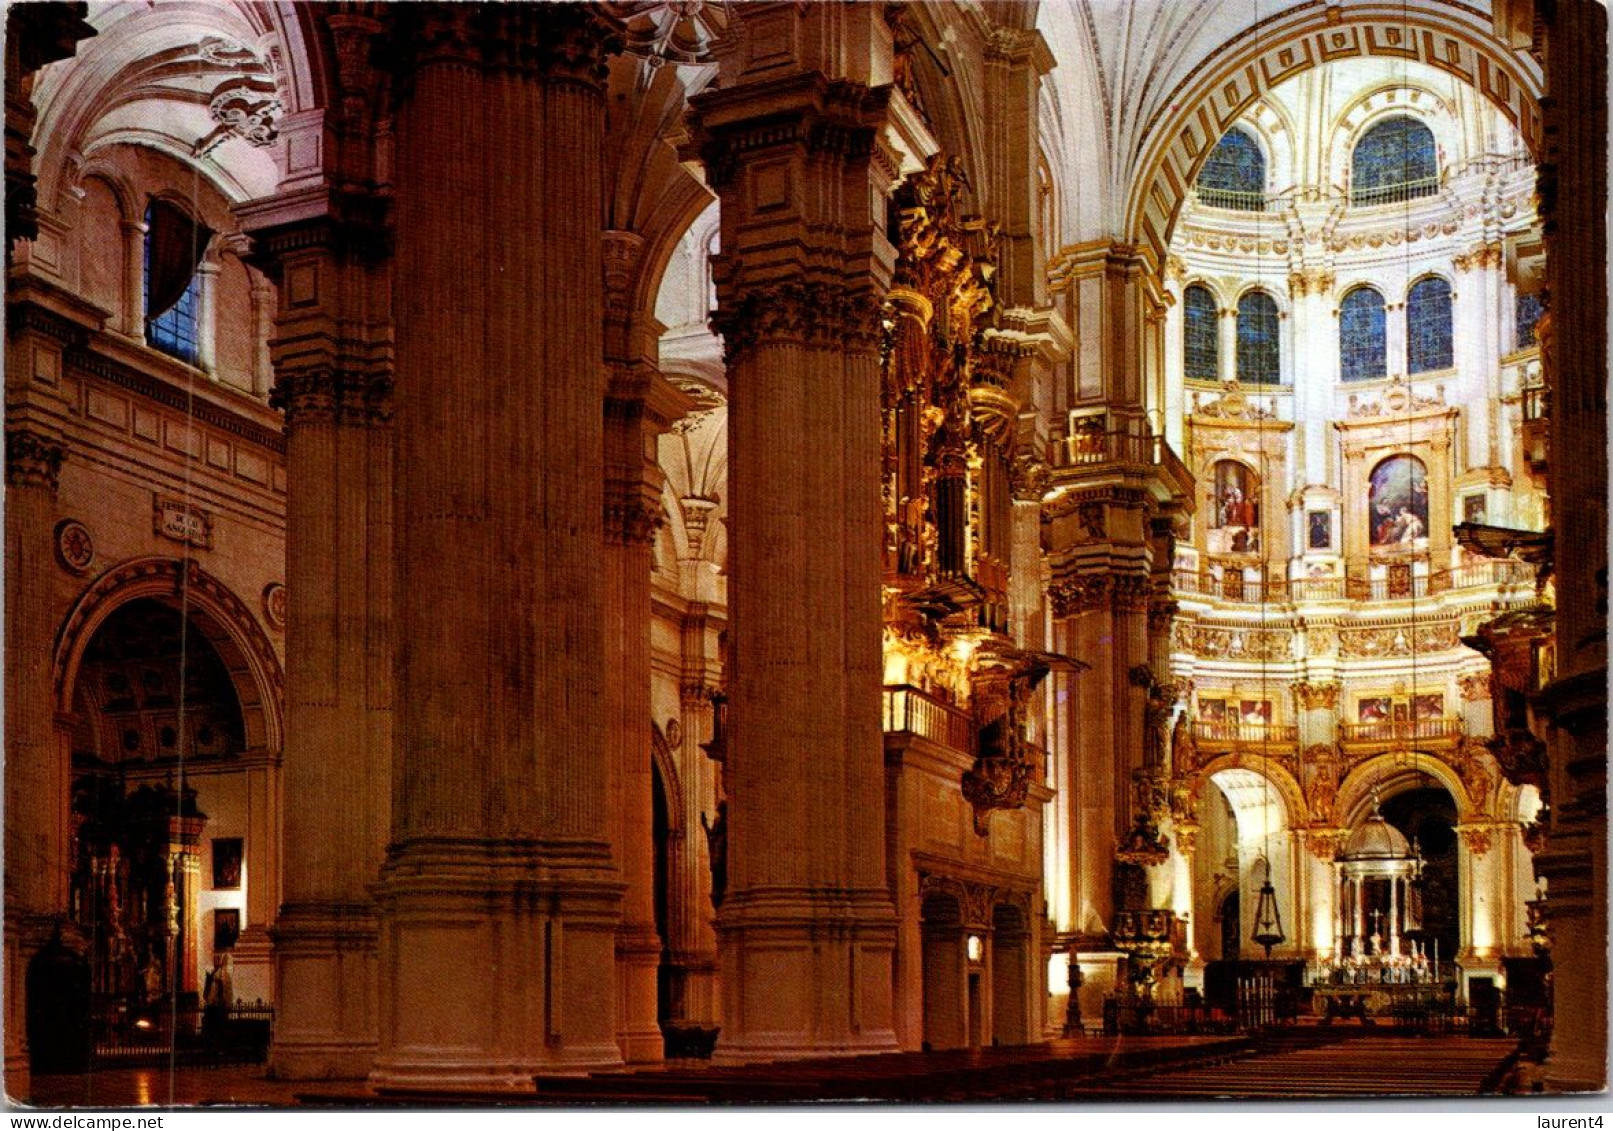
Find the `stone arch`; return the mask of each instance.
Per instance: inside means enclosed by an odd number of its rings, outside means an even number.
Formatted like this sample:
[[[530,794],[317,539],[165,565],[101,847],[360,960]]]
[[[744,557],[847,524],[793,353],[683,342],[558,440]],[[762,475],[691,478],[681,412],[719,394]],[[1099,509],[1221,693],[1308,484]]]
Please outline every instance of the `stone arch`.
[[[1270,89],[1317,66],[1349,57],[1423,62],[1466,82],[1491,101],[1518,130],[1532,153],[1540,153],[1543,142],[1540,99],[1544,92],[1540,67],[1498,41],[1489,16],[1473,7],[1423,3],[1412,4],[1371,3],[1345,10],[1333,5],[1309,5],[1276,14],[1211,51],[1164,99],[1144,130],[1140,158],[1126,205],[1124,230],[1128,239],[1152,251],[1156,264],[1163,264],[1181,207],[1203,161],[1223,132]]]
[[[1456,804],[1460,821],[1469,821],[1484,815],[1470,796],[1457,772],[1442,759],[1432,754],[1415,753],[1411,756],[1387,752],[1369,758],[1353,767],[1345,776],[1337,791],[1335,811],[1341,827],[1355,827],[1370,810],[1374,789],[1382,798],[1423,783],[1420,778],[1432,779],[1449,793]]]
[[[100,627],[119,608],[138,598],[154,599],[177,609],[183,604],[191,624],[201,632],[223,660],[240,703],[247,748],[278,752],[283,744],[284,673],[279,657],[257,619],[225,584],[193,562],[153,557],[130,560],[101,574],[79,598],[58,632],[52,668],[56,715],[63,718],[73,715],[73,695],[86,649]]]
[[[674,837],[683,837],[685,829],[684,787],[678,772],[674,753],[664,730],[651,722],[651,756],[654,769],[659,775],[666,796],[668,829]]]
[[[1283,806],[1286,828],[1292,830],[1309,824],[1310,814],[1299,782],[1285,765],[1274,759],[1263,759],[1234,752],[1219,755],[1205,762],[1198,770],[1194,790],[1195,802],[1215,774],[1228,770],[1242,770],[1263,778],[1271,785]]]

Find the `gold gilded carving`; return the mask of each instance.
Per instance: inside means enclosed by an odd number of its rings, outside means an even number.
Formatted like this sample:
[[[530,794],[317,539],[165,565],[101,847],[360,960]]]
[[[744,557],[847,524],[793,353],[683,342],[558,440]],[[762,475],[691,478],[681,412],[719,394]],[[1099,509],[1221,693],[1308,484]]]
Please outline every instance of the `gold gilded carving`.
[[[1475,702],[1491,698],[1491,677],[1489,672],[1472,672],[1459,675],[1457,679],[1459,694],[1464,702]]]
[[[1177,649],[1203,655],[1259,661],[1279,661],[1292,658],[1293,631],[1285,629],[1265,629],[1186,624],[1179,622],[1173,643]]]
[[[1343,846],[1349,834],[1349,830],[1326,827],[1315,827],[1301,831],[1301,835],[1307,849],[1313,857],[1322,862],[1330,862],[1334,860],[1338,852]]]
[[[1453,649],[1460,643],[1457,623],[1453,620],[1415,625],[1394,625],[1340,630],[1340,655],[1346,658],[1367,658],[1408,653],[1414,650],[1420,653],[1430,653]]]
[[[1493,825],[1467,824],[1457,826],[1457,831],[1470,854],[1477,856],[1485,856],[1492,847],[1495,830]]]
[[[1314,683],[1306,681],[1298,681],[1291,684],[1291,689],[1301,710],[1333,710],[1337,708],[1341,686],[1335,682]]]

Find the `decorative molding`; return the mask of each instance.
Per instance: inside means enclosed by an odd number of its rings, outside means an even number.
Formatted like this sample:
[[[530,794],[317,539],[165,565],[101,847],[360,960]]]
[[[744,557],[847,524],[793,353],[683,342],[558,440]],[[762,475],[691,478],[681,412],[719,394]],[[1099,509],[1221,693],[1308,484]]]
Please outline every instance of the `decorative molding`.
[[[1491,850],[1496,827],[1489,824],[1458,824],[1456,830],[1469,853],[1474,856],[1484,856]]]
[[[394,92],[401,99],[412,96],[414,76],[429,66],[450,65],[507,73],[548,82],[570,82],[602,92],[608,75],[608,58],[625,47],[616,22],[590,4],[472,4],[421,2],[402,5],[390,12],[391,30],[379,46],[382,65],[395,76]]]
[[[263,589],[262,600],[264,617],[273,628],[283,630],[287,621],[287,591],[285,585],[279,582],[271,582]]]
[[[881,338],[881,304],[871,288],[824,282],[807,282],[745,288],[741,297],[722,300],[712,317],[712,329],[723,338],[725,359],[731,367],[739,357],[762,346],[791,345],[823,349],[838,348],[854,353],[877,354]]]
[[[58,561],[62,567],[71,573],[82,575],[89,571],[94,561],[95,547],[93,539],[87,527],[76,519],[65,519],[57,524],[55,532],[55,548]]]
[[[6,429],[6,482],[9,487],[31,487],[42,486],[55,493],[59,485],[59,473],[67,453],[65,443],[60,439],[23,426],[11,426]]]
[[[1442,620],[1429,623],[1375,626],[1341,629],[1339,633],[1341,658],[1370,658],[1406,654],[1414,651],[1425,654],[1447,651],[1455,648],[1460,644],[1458,623],[1454,620]]]
[[[1458,689],[1461,699],[1465,702],[1476,702],[1490,699],[1492,694],[1491,685],[1491,673],[1487,671],[1462,673],[1457,676]]]
[[[1322,682],[1296,681],[1290,685],[1301,710],[1335,710],[1338,705],[1341,687],[1338,682]]]

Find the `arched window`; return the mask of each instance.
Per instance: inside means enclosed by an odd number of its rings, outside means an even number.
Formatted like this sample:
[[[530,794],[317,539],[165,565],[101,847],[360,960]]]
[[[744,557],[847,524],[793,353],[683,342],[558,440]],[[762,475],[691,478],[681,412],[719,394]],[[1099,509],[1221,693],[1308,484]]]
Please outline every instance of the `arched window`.
[[[1263,291],[1250,291],[1239,300],[1237,316],[1237,375],[1240,382],[1248,384],[1280,384],[1279,316],[1276,301]]]
[[[1436,275],[1419,280],[1410,290],[1407,300],[1407,372],[1413,374],[1448,368],[1453,364],[1451,287],[1447,281]]]
[[[1344,296],[1340,310],[1340,346],[1341,380],[1354,381],[1378,379],[1387,376],[1385,313],[1385,304],[1381,295],[1371,287],[1356,287]]]
[[[1215,297],[1205,286],[1195,284],[1188,287],[1184,294],[1184,340],[1185,376],[1191,379],[1214,381],[1219,380],[1218,339],[1218,310]]]
[[[1199,199],[1210,206],[1248,211],[1264,211],[1266,169],[1264,156],[1253,138],[1235,127],[1223,135],[1201,169],[1196,185]]]
[[[151,200],[147,210],[144,255],[147,344],[192,365],[198,361],[200,300],[198,266],[212,233],[176,206],[160,200]]]
[[[1358,141],[1352,154],[1351,203],[1360,207],[1391,203],[1433,194],[1438,188],[1438,170],[1434,138],[1429,128],[1411,117],[1395,116],[1381,121],[1369,129]]]
[[[1544,309],[1539,293],[1519,293],[1516,298],[1515,311],[1516,349],[1524,349],[1537,344],[1536,327]]]

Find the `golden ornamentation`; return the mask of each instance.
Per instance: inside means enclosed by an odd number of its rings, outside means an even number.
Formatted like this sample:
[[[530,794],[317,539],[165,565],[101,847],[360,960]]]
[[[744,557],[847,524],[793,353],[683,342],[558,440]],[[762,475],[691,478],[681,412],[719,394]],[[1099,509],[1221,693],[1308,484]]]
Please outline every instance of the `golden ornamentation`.
[[[1290,685],[1301,710],[1335,710],[1338,704],[1341,686],[1336,682],[1313,683],[1308,681],[1296,681]]]

